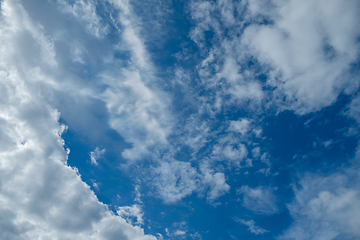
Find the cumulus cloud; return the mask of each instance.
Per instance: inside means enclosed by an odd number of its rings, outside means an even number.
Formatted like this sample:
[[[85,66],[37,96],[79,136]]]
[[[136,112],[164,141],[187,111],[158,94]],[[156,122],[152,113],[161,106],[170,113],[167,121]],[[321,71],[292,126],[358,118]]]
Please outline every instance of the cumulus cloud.
[[[0,116],[1,125],[0,130],[0,142],[8,142],[1,146],[0,183],[0,210],[1,214],[0,227],[0,239],[150,239],[157,239],[152,236],[145,235],[141,228],[127,223],[125,219],[116,215],[100,202],[88,186],[82,180],[76,168],[71,168],[66,164],[68,152],[64,148],[64,142],[60,135],[67,128],[58,122],[61,114],[48,103],[42,92],[42,82],[56,88],[56,83],[51,84],[51,80],[44,79],[45,72],[57,67],[55,50],[51,40],[47,37],[40,25],[36,24],[29,18],[20,1],[1,1],[0,32],[1,51],[0,58],[0,87],[2,94]],[[28,52],[32,57],[25,56]]]
[[[347,84],[352,83],[354,79],[346,73],[359,56],[359,45],[357,40],[360,35],[358,26],[360,19],[358,12],[360,7],[358,1],[334,1],[270,1],[274,9],[267,16],[273,23],[266,25],[253,25],[245,29],[242,42],[249,47],[250,53],[257,57],[261,63],[269,66],[270,72],[268,83],[277,88],[276,94],[286,97],[285,102],[285,107],[295,110],[298,114],[302,114],[318,110],[333,103],[341,91],[347,91]],[[255,4],[260,2],[256,1],[249,7],[249,14],[253,16],[260,13],[253,10]],[[255,9],[261,9],[260,4]]]
[[[8,76],[2,76],[1,83],[3,88],[16,89],[11,97],[3,98],[2,109],[0,115],[3,121],[1,138],[7,138],[11,144],[1,150],[1,187],[0,194],[1,210],[7,217],[1,221],[1,236],[5,239],[43,238],[58,239],[68,238],[73,239],[118,239],[119,235],[126,239],[156,239],[150,236],[145,236],[142,229],[129,225],[124,219],[114,215],[104,204],[100,203],[92,191],[81,179],[77,171],[66,165],[67,153],[63,148],[64,143],[60,136],[64,128],[58,123],[59,113],[46,104],[42,98],[33,97],[34,93],[29,93],[27,89],[19,86],[27,84],[13,72]]]
[[[356,239],[360,237],[360,232],[358,227],[360,223],[360,190],[358,185],[359,177],[358,168],[350,168],[341,173],[336,173],[328,176],[324,176],[312,174],[308,174],[301,178],[298,184],[293,186],[295,198],[288,206],[291,215],[294,219],[294,223],[284,233],[279,239],[294,239],[298,240],[305,239]]]
[[[276,197],[273,192],[273,191],[274,190],[269,187],[263,187],[251,188],[248,186],[242,186],[241,188],[237,189],[237,194],[242,194],[243,196],[242,202],[243,206],[257,214],[263,214],[268,215],[273,214],[278,212],[278,208],[276,204]]]

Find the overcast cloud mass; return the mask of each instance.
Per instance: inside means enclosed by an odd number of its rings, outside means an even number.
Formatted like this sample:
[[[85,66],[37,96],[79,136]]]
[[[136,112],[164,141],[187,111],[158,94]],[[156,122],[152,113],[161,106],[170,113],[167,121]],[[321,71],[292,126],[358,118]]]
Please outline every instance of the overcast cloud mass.
[[[360,120],[360,2],[356,0],[255,0],[181,1],[159,0],[0,0],[0,239],[56,239],[60,240],[95,239],[113,240],[216,239],[340,240],[360,238],[360,146],[359,142]]]

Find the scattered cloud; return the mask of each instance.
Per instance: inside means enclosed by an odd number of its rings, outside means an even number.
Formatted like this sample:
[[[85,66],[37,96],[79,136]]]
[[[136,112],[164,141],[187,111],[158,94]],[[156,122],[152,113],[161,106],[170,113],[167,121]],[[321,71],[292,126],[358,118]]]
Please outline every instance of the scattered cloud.
[[[243,196],[242,203],[244,207],[252,211],[257,214],[262,214],[269,215],[279,212],[278,208],[276,204],[276,197],[273,192],[273,189],[269,187],[263,187],[251,188],[248,186],[242,186],[241,188],[237,189],[237,194],[242,194]]]
[[[295,196],[293,201],[287,206],[295,222],[284,233],[279,239],[294,239],[298,240],[305,239],[355,239],[360,237],[360,232],[358,227],[360,223],[360,200],[360,189],[356,183],[359,179],[358,168],[350,168],[341,173],[337,173],[326,176],[311,174],[307,174],[301,178],[298,184],[293,186]]]
[[[140,224],[138,225],[144,224],[143,216],[144,214],[140,205],[136,204],[132,206],[123,206],[118,208],[117,213],[118,215],[127,220],[128,223],[133,224]],[[131,217],[133,217],[136,219],[136,223],[131,220]]]
[[[61,5],[61,10],[65,12],[66,13],[73,15],[76,20],[79,20],[86,23],[88,31],[95,36],[99,38],[102,37],[107,34],[108,30],[106,25],[101,24],[101,19],[96,12],[96,2],[91,0],[83,0],[75,1],[71,4],[67,2],[64,0],[56,0],[60,7]]]
[[[90,152],[90,158],[91,162],[93,165],[97,165],[98,164],[97,160],[103,156],[103,155],[106,151],[106,149],[101,149],[100,151],[99,147],[96,147],[95,150]]]
[[[210,189],[207,194],[207,199],[209,202],[213,202],[221,196],[226,193],[230,190],[230,186],[226,183],[225,174],[220,172],[214,172],[210,167],[208,164],[205,163],[201,165],[200,169],[202,174],[203,174],[202,178],[202,182],[205,186],[209,186],[211,188]]]
[[[229,130],[230,131],[240,132],[243,136],[244,135],[250,130],[250,126],[251,122],[247,119],[240,119],[242,120],[234,121],[230,121],[230,125]]]
[[[152,176],[153,180],[152,181],[155,186],[157,190],[157,194],[167,203],[172,203],[176,202],[185,197],[190,195],[194,191],[198,188],[198,175],[196,169],[191,166],[191,163],[172,160],[168,162],[162,161],[159,166],[151,171]]]
[[[300,1],[269,1],[274,6],[273,10],[263,15],[272,23],[263,25],[253,25],[245,29],[242,39],[242,43],[248,46],[249,51],[263,64],[268,65],[270,73],[268,83],[277,88],[275,97],[285,96],[285,103],[278,102],[285,107],[294,110],[300,114],[316,111],[333,103],[341,91],[347,91],[347,84],[353,81],[351,76],[343,74],[359,56],[358,39],[360,32],[357,26],[360,20],[358,15],[359,5],[358,1],[350,1],[346,2],[334,0],[335,1]],[[249,13],[254,18],[259,12],[252,9],[261,9],[259,1],[250,4]]]
[[[144,4],[155,9],[156,20],[148,21],[143,2],[120,0],[97,1],[93,0],[74,0],[35,1],[35,8],[25,1],[15,0],[0,0],[0,158],[0,239],[157,239],[144,233],[144,212],[148,198],[157,195],[166,204],[174,204],[191,199],[196,192],[199,198],[195,200],[222,207],[221,196],[231,194],[232,180],[242,180],[248,184],[236,189],[243,207],[249,210],[249,214],[272,215],[279,212],[276,187],[258,186],[252,175],[258,172],[257,177],[269,178],[270,167],[283,162],[270,163],[271,142],[266,133],[268,116],[278,118],[278,113],[289,109],[298,116],[318,111],[336,102],[342,93],[350,102],[341,112],[360,123],[358,83],[355,69],[359,60],[360,5],[357,0],[304,1],[258,0],[236,2],[231,0],[174,2],[154,1]],[[294,222],[278,239],[330,239],[359,237],[359,189],[355,183],[359,180],[358,169],[354,167],[343,172],[330,173],[326,176],[309,174],[302,177],[297,185],[293,186],[295,197],[287,207]],[[68,127],[74,135],[96,148],[90,152],[91,163],[95,166],[107,150],[130,175],[134,172],[142,174],[136,177],[136,199],[128,206],[115,206],[101,203],[82,177],[77,169],[67,164],[70,149],[64,149],[65,142],[62,136]],[[165,230],[168,237],[201,239],[201,235],[181,223]],[[250,232],[259,235],[269,231],[255,225],[254,220],[239,219],[240,223],[248,226]],[[330,149],[340,141],[331,136],[322,138],[320,145]],[[91,178],[90,183],[97,193],[108,187],[100,179]],[[152,192],[141,199],[140,188],[146,182]],[[356,138],[357,126],[352,126],[345,137]],[[247,167],[244,175],[238,174],[242,167]],[[171,39],[171,48],[162,38]],[[155,43],[153,39],[161,39],[162,43]],[[116,215],[108,206],[116,208]]]
[[[359,123],[360,123],[360,96],[359,94],[354,97],[349,105],[349,107],[347,111],[346,110],[346,114],[350,117],[354,119]]]
[[[256,226],[254,221],[252,220],[247,221],[243,219],[238,219],[240,220],[236,220],[239,222],[247,226],[248,226],[250,232],[255,234],[256,235],[263,234],[268,231],[258,226]]]

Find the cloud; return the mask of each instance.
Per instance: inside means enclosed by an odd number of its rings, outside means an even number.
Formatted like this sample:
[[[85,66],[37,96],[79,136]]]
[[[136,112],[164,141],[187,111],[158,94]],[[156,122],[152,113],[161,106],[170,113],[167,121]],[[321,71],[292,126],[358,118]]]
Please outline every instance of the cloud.
[[[232,164],[239,165],[248,154],[247,147],[243,144],[235,140],[234,142],[235,137],[231,135],[218,139],[220,143],[215,145],[213,148],[212,156],[212,160],[220,161],[224,161],[230,164]]]
[[[118,215],[127,220],[128,223],[133,224],[132,220],[131,222],[131,217],[134,217],[136,220],[135,224],[144,224],[143,216],[144,214],[140,205],[136,204],[132,206],[123,206],[118,208],[117,213]]]
[[[105,153],[106,149],[101,149],[100,151],[99,147],[96,147],[95,150],[90,152],[90,159],[92,164],[96,165],[98,164],[97,160],[102,157],[103,154]]]
[[[177,231],[173,233],[175,236],[182,236],[186,234],[186,232],[181,230],[177,230]]]
[[[198,188],[198,174],[196,169],[191,166],[192,163],[173,160],[168,161],[161,161],[158,167],[151,169],[152,180],[152,184],[156,187],[158,195],[167,203],[174,203],[185,197],[190,195],[194,191]]]
[[[294,185],[293,188],[295,195],[294,199],[288,206],[290,213],[294,220],[294,223],[284,233],[279,239],[294,239],[298,240],[305,239],[355,239],[360,237],[360,232],[358,227],[360,223],[360,190],[358,186],[359,176],[357,167],[353,167],[344,171],[326,176],[311,174],[304,175],[299,181],[298,186]]]
[[[0,142],[8,142],[0,148],[1,161],[0,168],[0,210],[1,214],[0,223],[0,239],[145,239],[157,239],[152,236],[144,234],[143,228],[131,225],[108,209],[106,205],[100,202],[88,186],[82,180],[76,168],[71,168],[67,164],[68,151],[64,149],[64,140],[60,137],[67,127],[58,123],[60,116],[59,112],[48,103],[43,90],[44,86],[57,87],[57,83],[43,77],[51,71],[57,68],[55,49],[50,38],[46,36],[42,27],[30,20],[20,1],[1,1],[0,32],[1,51],[0,58],[0,90],[2,94],[0,102]],[[28,52],[32,57],[26,56]]]
[[[360,96],[359,94],[352,98],[350,105],[349,103],[348,110],[347,109],[346,114],[350,117],[354,118],[359,124],[360,122]]]
[[[88,31],[95,36],[99,38],[102,37],[107,34],[108,30],[106,26],[101,23],[101,18],[97,15],[96,10],[96,4],[91,0],[81,0],[75,1],[71,4],[68,3],[64,0],[57,0],[58,5],[61,6],[61,10],[64,12],[72,15],[77,19],[85,23],[86,23]]]
[[[164,159],[159,162],[159,166],[150,168],[151,179],[149,179],[150,183],[155,186],[157,194],[163,199],[165,203],[175,203],[184,198],[190,195],[194,192],[206,192],[206,198],[208,202],[213,202],[221,196],[229,191],[230,187],[226,182],[224,173],[215,171],[210,167],[210,163],[206,162],[201,163],[198,169],[192,166],[190,162],[177,161],[173,159],[167,160]]]
[[[163,145],[168,145],[167,137],[171,130],[171,125],[170,116],[166,114],[166,106],[155,92],[145,85],[139,72],[131,72],[125,71],[122,79],[115,78],[112,76],[104,76],[104,80],[109,86],[103,94],[103,99],[106,103],[107,108],[110,114],[110,118],[109,122],[110,126],[121,134],[126,141],[134,144],[134,148],[123,151],[123,157],[131,159],[139,159],[144,154],[149,154],[148,149],[156,144]]]
[[[123,151],[123,158],[134,159],[139,159],[145,154],[149,154],[148,149],[158,144],[159,146],[168,144],[167,137],[171,133],[174,120],[171,115],[167,103],[171,101],[169,97],[156,86],[156,78],[154,74],[155,69],[150,60],[143,42],[139,33],[139,21],[131,11],[131,7],[127,1],[111,1],[120,13],[118,19],[113,19],[124,28],[119,34],[121,34],[122,42],[131,53],[131,57],[128,61],[129,67],[120,69],[120,71],[105,71],[100,74],[103,83],[108,86],[101,96],[101,98],[106,104],[107,109],[110,115],[109,123],[111,127],[121,134],[125,140],[133,144],[133,148]]]
[[[244,118],[245,119],[243,119],[236,121],[230,121],[230,125],[229,130],[230,131],[240,132],[243,136],[244,135],[250,130],[250,126],[251,122],[249,120]]]
[[[274,22],[267,25],[252,25],[245,29],[241,42],[249,47],[250,54],[256,56],[260,63],[268,66],[270,73],[267,83],[277,88],[275,92],[275,97],[286,97],[285,102],[279,104],[296,111],[299,114],[304,114],[312,111],[316,111],[335,102],[339,93],[347,89],[347,84],[352,83],[353,79],[346,73],[349,69],[351,64],[359,58],[359,50],[358,39],[360,32],[357,26],[360,21],[358,11],[360,7],[358,1],[349,1],[345,3],[342,1],[334,0],[332,1],[300,1],[271,1],[275,8],[268,17]],[[254,7],[253,2],[248,12],[252,17],[259,11],[251,11]],[[255,8],[260,9],[261,4]]]
[[[67,153],[63,148],[64,142],[60,136],[64,128],[58,123],[59,115],[57,111],[52,109],[41,98],[31,97],[36,94],[31,94],[24,88],[18,88],[25,83],[14,75],[1,78],[2,87],[17,88],[11,98],[3,99],[7,102],[2,107],[0,115],[4,122],[2,129],[5,133],[0,136],[10,139],[11,144],[1,151],[2,164],[0,169],[1,173],[1,186],[0,193],[1,211],[9,217],[1,222],[1,238],[21,239],[38,237],[55,239],[60,238],[93,239],[116,239],[114,233],[126,239],[156,239],[149,236],[145,236],[142,229],[134,227],[108,210],[106,205],[100,203],[92,191],[81,179],[77,171],[66,165]]]
[[[259,103],[266,107],[277,107],[280,112],[287,109],[293,110],[298,114],[304,114],[319,110],[334,103],[340,93],[351,94],[357,91],[359,85],[352,71],[352,64],[357,62],[359,57],[359,41],[360,31],[358,27],[360,20],[358,13],[360,6],[357,0],[344,2],[339,0],[325,1],[300,1],[258,0],[254,1],[242,1],[236,4],[231,1],[208,2],[204,1],[191,4],[192,17],[195,25],[192,31],[192,39],[197,43],[204,58],[198,65],[197,69],[204,86],[223,98],[232,95],[232,101],[216,101],[224,106],[236,103],[248,103],[245,108],[260,111]],[[205,41],[204,36],[210,32],[214,34]],[[222,16],[224,12],[230,13],[228,18]]]
[[[215,172],[211,169],[209,164],[205,163],[204,163],[200,165],[200,170],[202,173],[202,182],[205,186],[209,186],[211,188],[210,189],[207,194],[207,201],[212,202],[216,200],[221,196],[228,192],[230,190],[230,186],[226,183],[225,176],[225,174],[220,172]]]
[[[270,215],[278,212],[278,208],[276,204],[276,197],[273,192],[273,190],[269,187],[263,187],[251,188],[248,186],[242,186],[241,188],[237,189],[237,194],[242,194],[243,196],[242,202],[243,206],[257,214],[261,214]]]
[[[255,234],[256,235],[263,234],[268,231],[258,226],[255,226],[255,222],[252,220],[247,221],[243,219],[241,219],[237,220],[237,221],[249,227],[249,230],[250,232]]]

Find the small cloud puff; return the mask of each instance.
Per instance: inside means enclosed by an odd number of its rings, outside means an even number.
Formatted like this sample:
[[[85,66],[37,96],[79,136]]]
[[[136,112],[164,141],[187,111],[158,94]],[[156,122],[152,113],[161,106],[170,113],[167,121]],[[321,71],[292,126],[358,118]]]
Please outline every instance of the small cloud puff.
[[[240,134],[244,135],[250,130],[250,126],[251,122],[247,119],[246,120],[245,118],[238,121],[230,121],[230,126],[228,130],[230,131],[242,133]]]
[[[101,149],[100,151],[99,147],[95,147],[97,148],[95,150],[90,152],[90,158],[91,162],[93,165],[97,165],[98,164],[97,160],[103,156],[103,155],[106,151],[106,149]]]

